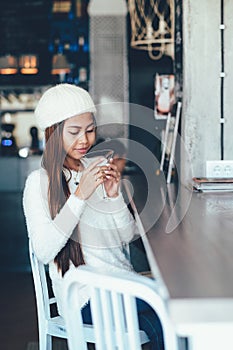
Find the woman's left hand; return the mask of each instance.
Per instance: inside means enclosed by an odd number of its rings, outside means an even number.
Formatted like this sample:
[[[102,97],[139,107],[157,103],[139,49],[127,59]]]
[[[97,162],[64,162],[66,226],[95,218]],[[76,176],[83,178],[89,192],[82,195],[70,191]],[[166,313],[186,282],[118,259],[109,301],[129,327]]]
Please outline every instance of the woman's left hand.
[[[111,198],[116,197],[118,196],[119,192],[119,187],[121,175],[119,171],[118,170],[117,166],[113,163],[113,159],[110,159],[109,163],[107,166],[107,170],[104,171],[105,175],[104,185],[107,196]]]

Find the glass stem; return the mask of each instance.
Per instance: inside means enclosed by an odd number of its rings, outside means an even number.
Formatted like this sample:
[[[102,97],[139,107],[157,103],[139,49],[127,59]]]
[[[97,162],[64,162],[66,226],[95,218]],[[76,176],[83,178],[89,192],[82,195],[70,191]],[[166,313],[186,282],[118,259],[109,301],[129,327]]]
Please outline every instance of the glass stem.
[[[104,199],[107,199],[108,198],[105,188],[104,184],[102,184],[103,196]]]

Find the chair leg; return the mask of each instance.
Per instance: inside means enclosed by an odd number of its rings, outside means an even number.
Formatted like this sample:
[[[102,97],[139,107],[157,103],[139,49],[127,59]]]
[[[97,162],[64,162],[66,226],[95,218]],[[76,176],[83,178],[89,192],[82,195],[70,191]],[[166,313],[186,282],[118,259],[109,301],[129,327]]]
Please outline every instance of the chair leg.
[[[39,339],[39,350],[52,350],[52,336],[45,333],[44,334],[40,334]]]

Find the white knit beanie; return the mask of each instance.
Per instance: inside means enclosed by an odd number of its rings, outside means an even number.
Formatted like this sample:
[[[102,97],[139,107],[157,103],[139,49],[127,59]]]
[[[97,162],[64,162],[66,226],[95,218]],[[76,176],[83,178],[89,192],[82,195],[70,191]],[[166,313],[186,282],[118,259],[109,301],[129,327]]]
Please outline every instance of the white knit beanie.
[[[41,130],[44,130],[48,127],[74,116],[87,112],[95,113],[96,109],[93,101],[91,97],[87,91],[81,88],[71,84],[62,83],[48,89],[41,97],[35,110],[35,115],[37,123]]]

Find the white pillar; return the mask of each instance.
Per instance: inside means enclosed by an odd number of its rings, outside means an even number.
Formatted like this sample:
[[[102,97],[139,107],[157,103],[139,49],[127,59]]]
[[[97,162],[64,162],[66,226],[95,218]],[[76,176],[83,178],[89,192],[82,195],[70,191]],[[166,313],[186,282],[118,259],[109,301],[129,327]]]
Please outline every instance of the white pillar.
[[[220,149],[220,82],[221,60],[220,19],[220,0],[210,0],[206,1],[198,0],[185,0],[183,3],[183,67],[184,71],[183,78],[183,100],[182,123],[182,137],[185,143],[186,151],[181,153],[181,166],[182,182],[186,183],[190,181],[189,166],[187,160],[189,155],[191,159],[193,172],[193,176],[205,176],[205,164],[207,160],[213,160],[220,159],[221,154]],[[233,96],[231,100],[233,104]]]
[[[106,125],[98,133],[103,133],[102,137],[108,137],[115,138],[119,137],[127,139],[128,135],[128,128],[129,116],[128,103],[129,99],[128,94],[128,69],[127,46],[127,24],[126,20],[127,10],[126,2],[123,0],[92,0],[89,5],[88,11],[90,18],[90,92],[96,104],[101,106],[98,109],[98,122],[102,125]],[[120,123],[113,128],[108,126],[109,123]]]
[[[225,99],[224,108],[225,115],[224,138],[224,159],[229,160],[233,160],[233,83],[232,85],[233,79],[233,64],[232,66],[233,58],[233,41],[232,37],[233,29],[233,15],[232,17],[233,9],[233,1],[224,1],[224,16],[225,28],[224,32],[225,44],[224,42],[225,50],[225,55],[224,59],[225,61],[225,74],[226,72],[224,87],[224,101]]]

